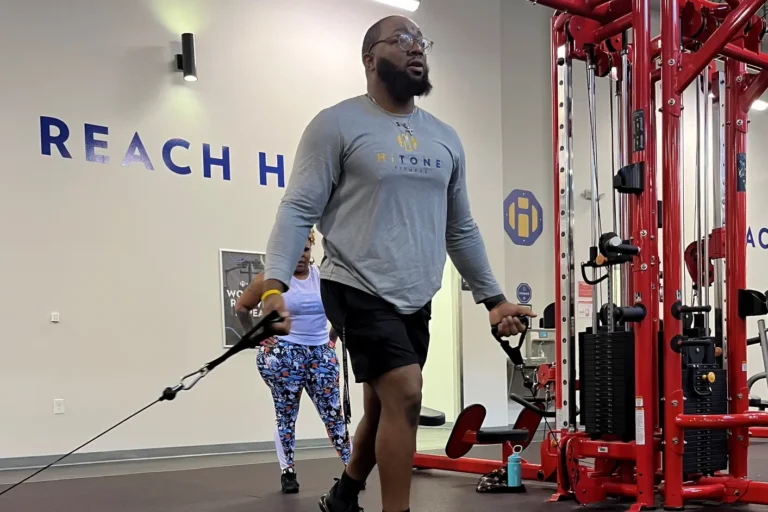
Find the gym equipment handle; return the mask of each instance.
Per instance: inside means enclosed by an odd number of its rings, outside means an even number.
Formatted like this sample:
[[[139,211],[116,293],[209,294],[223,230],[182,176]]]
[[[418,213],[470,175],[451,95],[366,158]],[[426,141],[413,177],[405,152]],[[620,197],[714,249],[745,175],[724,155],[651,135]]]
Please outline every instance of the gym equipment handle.
[[[186,391],[191,389],[205,376],[218,366],[231,357],[242,351],[255,348],[260,345],[263,341],[275,335],[272,326],[282,320],[278,312],[273,312],[268,315],[261,318],[251,330],[244,334],[240,341],[220,356],[204,365],[198,370],[184,376],[176,386],[169,387],[165,388],[161,396],[160,400],[167,401],[174,400],[179,391]]]
[[[601,253],[608,257],[613,255],[636,256],[641,252],[639,247],[627,243],[615,233],[606,233],[601,236],[600,245]]]
[[[613,251],[618,253],[627,255],[636,256],[640,254],[640,248],[636,246],[631,245],[622,243],[612,247]]]
[[[515,402],[525,408],[543,417],[548,418],[556,418],[556,411],[549,411],[530,402],[524,398],[514,393],[510,393],[510,398]]]
[[[509,342],[499,335],[498,329],[498,325],[491,326],[491,332],[492,334],[514,365],[519,367],[524,365],[524,360],[521,353],[521,348],[529,327],[529,319],[525,316],[520,316],[519,319],[524,326],[524,330],[519,333],[519,341],[517,347],[512,347]]]
[[[680,320],[683,314],[694,313],[707,313],[712,310],[712,306],[683,306],[681,302],[679,301],[672,305],[671,311],[674,318]]]
[[[758,334],[758,336],[752,338],[748,338],[747,341],[747,345],[749,346],[759,344],[761,343],[761,338]],[[768,332],[768,331],[764,331],[764,332]]]
[[[523,325],[525,329],[519,333],[520,337],[524,338],[527,331],[529,327],[529,317],[525,316],[519,316],[518,318]],[[504,339],[499,335],[498,330],[498,325],[491,326],[492,335],[499,341],[504,341]]]
[[[617,307],[615,310],[616,313],[620,322],[639,322],[645,319],[647,314],[647,310],[644,305],[635,305],[637,306],[621,307]]]
[[[675,336],[671,341],[671,347],[674,352],[680,353],[683,347],[688,346],[709,346],[714,342],[710,339],[694,338],[693,339],[682,336]]]

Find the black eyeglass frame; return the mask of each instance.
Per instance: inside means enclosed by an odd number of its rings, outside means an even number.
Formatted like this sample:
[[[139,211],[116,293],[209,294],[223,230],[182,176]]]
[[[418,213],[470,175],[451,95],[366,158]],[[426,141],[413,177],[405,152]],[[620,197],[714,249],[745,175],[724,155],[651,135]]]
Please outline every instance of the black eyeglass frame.
[[[407,52],[411,50],[415,44],[419,44],[425,54],[430,54],[434,45],[434,42],[424,37],[418,38],[410,34],[397,34],[384,39],[379,40],[371,44],[368,49],[367,53],[371,53],[374,47],[381,43],[396,44],[402,51]],[[401,41],[406,38],[410,41],[405,48]]]

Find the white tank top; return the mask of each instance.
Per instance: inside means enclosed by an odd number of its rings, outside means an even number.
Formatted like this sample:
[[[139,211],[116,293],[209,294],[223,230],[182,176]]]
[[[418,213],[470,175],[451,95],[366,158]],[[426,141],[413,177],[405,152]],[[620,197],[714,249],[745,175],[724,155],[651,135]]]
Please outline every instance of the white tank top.
[[[283,295],[286,306],[291,316],[291,331],[289,335],[280,336],[281,340],[302,345],[313,346],[322,345],[329,342],[328,324],[321,298],[320,287],[320,274],[318,268],[310,264],[308,277],[303,280],[292,277],[289,290]]]

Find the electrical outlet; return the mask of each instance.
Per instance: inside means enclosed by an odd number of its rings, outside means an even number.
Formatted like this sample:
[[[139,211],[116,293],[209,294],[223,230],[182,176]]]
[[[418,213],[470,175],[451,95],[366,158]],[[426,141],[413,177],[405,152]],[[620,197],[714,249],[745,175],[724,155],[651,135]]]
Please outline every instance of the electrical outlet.
[[[59,323],[60,321],[60,315],[58,312],[55,312],[51,313],[51,322],[54,323]]]
[[[55,415],[60,415],[65,414],[65,406],[64,399],[54,399],[53,404],[53,411]]]

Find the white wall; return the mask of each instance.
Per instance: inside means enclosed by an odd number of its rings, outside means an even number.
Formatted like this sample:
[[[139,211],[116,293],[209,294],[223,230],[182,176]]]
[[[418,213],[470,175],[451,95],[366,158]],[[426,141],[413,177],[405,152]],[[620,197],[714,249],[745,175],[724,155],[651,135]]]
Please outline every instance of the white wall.
[[[127,2],[33,0],[3,4],[0,27],[6,52],[0,54],[4,78],[0,90],[0,138],[5,149],[0,205],[6,251],[0,256],[1,308],[0,383],[0,458],[63,452],[158,396],[163,387],[221,353],[218,248],[263,250],[281,194],[272,175],[267,186],[259,186],[259,151],[267,152],[270,166],[283,154],[287,173],[303,128],[319,109],[365,90],[359,47],[367,26],[392,11],[375,3],[356,0],[228,2],[183,1]],[[437,43],[431,60],[436,89],[422,105],[453,125],[462,137],[468,158],[470,199],[498,278],[504,282],[504,245],[498,206],[502,200],[501,101],[499,0],[427,2],[413,17]],[[161,404],[89,447],[93,451],[272,440],[272,403],[249,354],[236,357],[172,403]],[[464,392],[468,402],[483,401],[492,412],[488,423],[505,424],[504,364],[487,335],[487,317],[482,307],[464,307]],[[40,155],[39,116],[55,116],[69,124],[72,159]],[[169,68],[183,30],[196,33],[200,81],[187,85]],[[112,158],[108,165],[85,161],[83,123],[109,126],[109,149],[96,151]],[[202,178],[202,143],[210,143],[214,157],[230,146],[231,181],[221,180],[221,169],[213,167],[213,179]],[[175,136],[190,141],[190,150],[174,150],[175,162],[192,166],[192,175],[176,176],[163,165],[162,144]],[[138,130],[156,170],[120,165],[134,132]],[[307,401],[299,418],[299,438],[324,438],[322,426]],[[53,398],[66,399],[66,415],[52,416]],[[352,392],[356,423],[362,410],[358,387]],[[47,321],[54,310],[61,313],[60,325]]]
[[[553,299],[554,291],[553,258],[553,217],[551,141],[551,97],[548,79],[550,75],[550,10],[525,2],[503,2],[502,7],[502,92],[504,172],[504,197],[516,189],[531,191],[541,205],[543,212],[543,232],[532,246],[515,245],[507,235],[503,233],[506,258],[506,290],[510,300],[515,300],[516,289],[523,281],[532,287],[531,303],[535,312],[540,313]],[[502,206],[499,220],[503,227]]]

